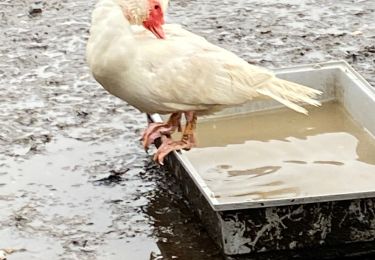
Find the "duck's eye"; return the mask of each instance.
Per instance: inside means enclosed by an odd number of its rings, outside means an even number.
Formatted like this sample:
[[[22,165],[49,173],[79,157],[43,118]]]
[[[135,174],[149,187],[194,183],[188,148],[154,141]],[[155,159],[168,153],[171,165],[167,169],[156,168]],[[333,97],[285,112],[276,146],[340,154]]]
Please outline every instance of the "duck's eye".
[[[160,9],[160,5],[155,5],[154,8],[156,10]]]

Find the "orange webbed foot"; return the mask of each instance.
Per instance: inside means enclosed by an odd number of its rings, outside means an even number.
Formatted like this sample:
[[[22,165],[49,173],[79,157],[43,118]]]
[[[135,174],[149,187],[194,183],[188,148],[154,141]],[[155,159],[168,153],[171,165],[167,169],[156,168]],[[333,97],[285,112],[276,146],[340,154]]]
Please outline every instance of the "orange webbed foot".
[[[142,143],[145,150],[147,151],[149,147],[155,140],[163,135],[168,135],[168,136],[172,134],[176,131],[176,129],[180,130],[181,128],[181,122],[180,124],[181,117],[181,113],[175,113],[170,116],[168,122],[164,123],[150,123],[148,127],[144,132],[142,135]]]
[[[164,165],[164,158],[171,152],[177,150],[189,150],[195,146],[197,146],[192,135],[191,138],[183,138],[179,141],[174,141],[170,138],[163,136],[162,139],[162,143],[155,154],[153,158],[154,160],[155,161],[161,165]]]
[[[181,141],[173,141],[170,137],[164,136],[162,138],[162,143],[154,156],[154,160],[161,165],[165,164],[164,163],[164,158],[171,152],[175,150],[179,150],[183,149],[185,150],[189,150],[196,145],[195,137],[194,132],[196,125],[197,118],[194,112],[185,112],[186,124]]]

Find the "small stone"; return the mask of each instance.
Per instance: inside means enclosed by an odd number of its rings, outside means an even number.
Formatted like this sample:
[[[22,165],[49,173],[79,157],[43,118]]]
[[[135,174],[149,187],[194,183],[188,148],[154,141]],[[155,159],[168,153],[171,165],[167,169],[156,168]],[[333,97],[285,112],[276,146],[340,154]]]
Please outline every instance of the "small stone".
[[[43,6],[42,2],[38,1],[33,3],[32,3],[29,10],[29,14],[32,16],[35,16],[41,14],[43,10],[42,8]]]
[[[259,32],[262,34],[268,34],[272,32],[271,29],[264,29]]]
[[[289,245],[289,249],[295,249],[297,246],[297,242],[295,241],[291,242]]]

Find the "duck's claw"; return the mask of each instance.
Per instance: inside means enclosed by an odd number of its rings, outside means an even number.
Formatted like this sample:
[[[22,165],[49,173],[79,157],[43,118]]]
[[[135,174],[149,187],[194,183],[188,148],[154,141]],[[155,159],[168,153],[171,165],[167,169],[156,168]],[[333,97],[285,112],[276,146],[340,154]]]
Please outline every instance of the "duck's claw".
[[[162,143],[155,154],[153,158],[154,160],[155,161],[161,165],[164,165],[164,158],[171,152],[175,150],[179,150],[183,149],[186,150],[190,150],[196,144],[189,139],[183,139],[179,141],[174,141],[171,139],[167,137],[163,136],[162,139]]]
[[[196,114],[190,111],[191,112],[184,112],[186,120],[186,124],[181,141],[173,141],[171,138],[171,134],[178,129],[178,131],[182,131],[180,122],[181,120],[182,112],[173,113],[170,117],[167,123],[150,123],[149,126],[143,134],[142,136],[143,142],[143,146],[147,152],[149,145],[153,143],[157,138],[162,137],[162,143],[154,156],[154,160],[161,165],[165,164],[164,163],[164,158],[171,152],[175,150],[181,150],[179,149],[190,150],[196,144],[194,135],[194,131],[197,119]]]
[[[180,124],[181,116],[182,112],[172,113],[167,123],[150,123],[148,127],[144,132],[142,135],[142,141],[144,149],[147,151],[149,147],[155,140],[163,135],[168,135],[168,136],[174,133],[176,129],[181,130],[181,122]]]
[[[147,129],[145,131],[142,136],[142,141],[144,149],[147,151],[149,147],[155,140],[163,135],[169,135],[171,134],[175,131],[175,127],[171,125],[163,123],[151,123]]]

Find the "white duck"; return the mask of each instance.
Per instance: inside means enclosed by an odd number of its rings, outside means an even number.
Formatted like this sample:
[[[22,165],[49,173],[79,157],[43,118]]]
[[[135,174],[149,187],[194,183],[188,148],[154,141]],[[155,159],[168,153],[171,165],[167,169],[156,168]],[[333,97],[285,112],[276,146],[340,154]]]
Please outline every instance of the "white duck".
[[[302,102],[319,106],[319,102],[313,99],[320,92],[300,85],[276,78],[272,72],[249,64],[234,54],[210,43],[203,38],[187,31],[176,25],[164,25],[164,13],[167,7],[168,0],[99,0],[92,15],[92,24],[87,49],[87,60],[95,79],[108,91],[143,112],[150,113],[172,114],[167,123],[150,124],[148,128],[143,135],[143,144],[146,149],[154,140],[162,135],[169,135],[180,128],[180,121],[183,113],[186,118],[186,124],[181,141],[174,141],[169,138],[163,138],[163,142],[153,158],[162,165],[164,157],[170,152],[179,149],[191,149],[195,144],[194,131],[198,114],[209,114],[229,106],[239,105],[253,99],[268,96],[301,113],[308,113],[304,108],[295,103]],[[138,28],[131,25],[142,25],[151,32]]]

